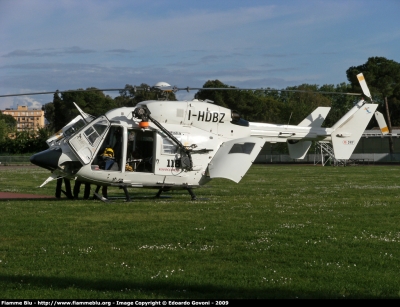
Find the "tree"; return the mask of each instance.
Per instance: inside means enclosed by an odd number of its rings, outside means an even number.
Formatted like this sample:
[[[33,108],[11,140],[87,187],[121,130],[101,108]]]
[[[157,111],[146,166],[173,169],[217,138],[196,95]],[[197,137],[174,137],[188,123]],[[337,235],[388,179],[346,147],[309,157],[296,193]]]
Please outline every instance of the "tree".
[[[15,129],[17,125],[17,121],[16,120],[12,115],[4,114],[1,111],[0,114],[0,120],[4,120],[5,123],[10,130],[14,130]]]
[[[57,131],[61,129],[64,125],[63,123],[66,121],[66,117],[64,111],[64,107],[63,102],[58,93],[59,92],[56,92],[53,97],[53,107],[54,111],[52,115],[52,118],[47,118],[50,122],[55,131]]]
[[[7,131],[8,133],[7,125],[4,119],[0,119],[0,142],[4,141],[8,134]]]
[[[241,90],[200,90],[195,94],[195,98],[204,100],[208,99],[213,101],[216,104],[236,111],[245,119],[251,121],[266,121],[275,122],[279,117],[279,111],[281,107],[278,102],[274,97],[268,96],[264,90],[250,91],[252,90]],[[208,80],[203,86],[203,88],[235,88],[235,87],[227,85],[218,80]]]
[[[331,104],[330,103],[331,109],[324,123],[325,127],[330,127],[334,125],[338,120],[344,116],[347,111],[351,109],[358,98],[354,98],[354,96],[346,95],[340,95],[340,93],[347,93],[351,92],[351,85],[343,82],[335,86],[331,84],[331,85],[326,84],[320,87],[319,90],[321,92],[335,92],[339,94],[324,94],[324,96],[330,100]]]
[[[386,114],[386,120],[388,124],[389,132],[392,133],[391,117],[396,119],[392,122],[400,125],[400,114],[398,113],[394,114],[390,112],[390,107],[397,111],[400,110],[400,64],[392,60],[389,60],[383,57],[371,57],[364,65],[350,67],[346,72],[347,76],[354,90],[361,91],[356,75],[362,72],[369,87],[374,100],[376,102],[380,103],[380,109],[385,109],[384,113]],[[392,137],[389,137],[389,149],[391,154],[394,154],[394,149]]]
[[[56,131],[55,128],[55,111],[54,102],[51,102],[42,106],[42,110],[44,111],[44,116],[47,121],[47,126],[50,131]],[[54,97],[53,100],[54,101]]]
[[[297,124],[310,114],[313,110],[319,106],[330,106],[332,103],[330,97],[317,92],[326,90],[328,86],[321,88],[316,85],[304,84],[299,86],[289,87],[282,91],[269,89],[269,88],[252,91],[248,90],[210,90],[204,91],[200,90],[195,97],[199,99],[210,99],[216,104],[238,111],[246,120],[286,124]],[[208,81],[203,86],[203,88],[235,88],[235,87],[227,85],[218,80]],[[342,90],[343,85],[336,88],[332,85],[329,90],[333,92]]]
[[[287,92],[283,91],[280,95],[280,99],[282,102],[282,109],[281,113],[286,124],[290,122],[290,124],[298,124],[313,111],[320,106],[330,106],[331,102],[329,98],[322,94],[317,93],[319,89],[318,85],[303,84],[299,86],[288,87],[284,90],[291,91],[302,91],[300,92]]]
[[[127,107],[134,107],[138,103],[142,101],[151,100],[157,100],[161,98],[165,98],[161,95],[161,92],[153,91],[150,90],[150,86],[144,83],[139,86],[134,86],[127,84],[123,90],[119,91],[120,95],[114,99],[117,106],[120,107],[126,106]],[[176,97],[174,93],[170,91],[167,98],[169,100],[175,101]],[[147,90],[136,90],[136,88],[149,89]]]
[[[45,116],[49,123],[49,129],[53,131],[58,131],[80,113],[73,104],[74,101],[83,111],[96,117],[104,114],[110,110],[119,107],[130,107],[134,106],[139,102],[146,100],[156,100],[162,97],[160,92],[150,91],[150,86],[143,83],[137,88],[148,88],[149,90],[141,90],[135,91],[135,87],[127,84],[124,90],[120,90],[120,96],[118,96],[114,99],[93,87],[88,88],[84,92],[82,88],[77,91],[73,90],[61,93],[61,98],[59,92],[56,92],[53,97],[53,102],[43,106],[43,110],[45,111]],[[175,93],[169,93],[168,98],[170,100],[176,100]]]
[[[87,88],[88,91],[70,91],[62,93],[61,98],[57,92],[54,94],[53,103],[47,104],[44,106],[45,116],[50,124],[50,128],[55,131],[58,131],[79,114],[79,112],[73,103],[75,102],[83,111],[96,117],[106,113],[108,111],[117,107],[116,103],[110,96],[105,94],[99,90],[93,90],[96,88]]]
[[[10,115],[4,114],[1,111],[0,114],[0,141],[4,141],[8,136],[8,134],[13,132],[16,131],[16,127],[17,123],[14,117]]]
[[[81,109],[86,112],[96,117],[104,114],[110,110],[116,108],[117,106],[115,102],[109,95],[105,95],[102,91],[92,91],[97,88],[92,87],[86,89],[91,91],[77,93],[74,94],[80,94],[76,100],[77,101],[72,101],[75,99],[66,96],[63,96],[63,100],[69,103],[76,102]],[[77,108],[73,107],[76,111],[75,114],[78,115]]]

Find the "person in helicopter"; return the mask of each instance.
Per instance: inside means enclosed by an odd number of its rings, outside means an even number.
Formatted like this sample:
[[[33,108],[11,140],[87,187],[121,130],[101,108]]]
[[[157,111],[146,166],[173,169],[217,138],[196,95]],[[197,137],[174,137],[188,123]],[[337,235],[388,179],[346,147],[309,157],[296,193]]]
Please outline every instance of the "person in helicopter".
[[[114,165],[115,161],[114,150],[110,147],[106,147],[101,157],[103,161],[102,165],[100,167],[105,170],[110,170],[113,165]],[[107,186],[105,186],[97,185],[95,192],[96,195],[99,191],[102,186],[102,196],[107,199],[108,198],[107,191]]]
[[[101,156],[104,162],[104,170],[110,170],[114,163],[115,162],[114,151],[112,147],[106,147],[102,155]]]

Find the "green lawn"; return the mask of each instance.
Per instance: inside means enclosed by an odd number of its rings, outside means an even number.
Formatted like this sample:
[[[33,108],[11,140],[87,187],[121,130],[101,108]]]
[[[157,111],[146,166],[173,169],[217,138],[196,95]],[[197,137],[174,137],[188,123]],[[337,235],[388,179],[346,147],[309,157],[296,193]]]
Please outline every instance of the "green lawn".
[[[171,198],[153,199],[156,190],[131,189],[132,202],[116,199],[110,203],[90,200],[0,200],[0,297],[5,299],[28,298],[128,299],[173,298],[179,299],[236,298],[400,298],[400,168],[396,166],[323,167],[308,165],[254,165],[239,184],[224,180],[214,180],[196,192],[200,200],[191,202],[188,192],[172,192]],[[36,168],[25,168],[0,167],[0,190],[51,195],[55,193],[55,182],[51,182],[43,188],[36,188],[50,175],[47,171]],[[109,196],[123,196],[123,191],[109,188]]]

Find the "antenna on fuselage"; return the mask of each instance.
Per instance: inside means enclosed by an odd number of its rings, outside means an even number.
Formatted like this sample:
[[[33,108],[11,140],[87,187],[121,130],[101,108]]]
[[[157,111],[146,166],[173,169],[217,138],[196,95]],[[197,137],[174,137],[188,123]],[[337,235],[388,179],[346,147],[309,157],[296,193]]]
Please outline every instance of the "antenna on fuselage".
[[[293,112],[291,112],[288,122],[287,126],[288,125],[289,125]]]
[[[87,123],[91,122],[95,117],[85,112],[74,102],[73,103],[78,110],[81,115],[85,121]]]

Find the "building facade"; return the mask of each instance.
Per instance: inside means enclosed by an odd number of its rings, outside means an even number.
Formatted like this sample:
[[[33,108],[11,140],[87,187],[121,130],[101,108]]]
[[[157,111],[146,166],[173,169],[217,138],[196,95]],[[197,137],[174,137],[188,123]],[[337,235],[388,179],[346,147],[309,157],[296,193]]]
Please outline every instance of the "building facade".
[[[30,109],[26,106],[18,106],[17,110],[13,109],[8,109],[0,111],[4,114],[13,116],[17,122],[17,131],[36,131],[40,128],[44,128],[45,124],[44,111],[39,109]]]

